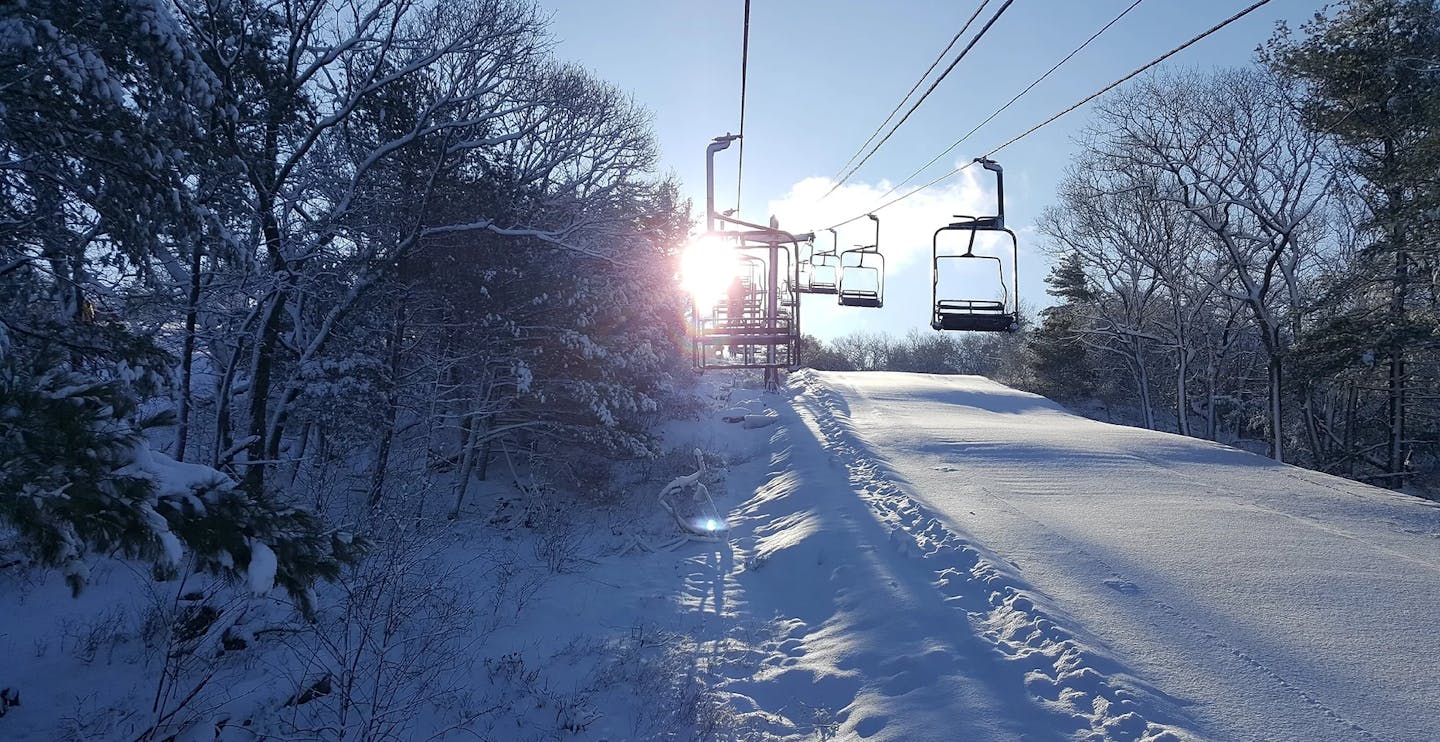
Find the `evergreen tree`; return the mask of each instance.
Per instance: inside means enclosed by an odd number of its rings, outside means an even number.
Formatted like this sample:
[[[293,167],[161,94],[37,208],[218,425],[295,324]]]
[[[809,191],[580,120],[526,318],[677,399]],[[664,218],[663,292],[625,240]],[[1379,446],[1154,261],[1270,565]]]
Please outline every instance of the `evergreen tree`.
[[[1060,400],[1078,400],[1092,397],[1096,392],[1094,365],[1088,348],[1081,340],[1083,317],[1077,308],[1096,300],[1096,293],[1085,273],[1080,256],[1072,252],[1064,254],[1046,277],[1047,293],[1060,298],[1061,303],[1041,310],[1041,325],[1029,334],[1026,345],[1027,364],[1033,389],[1037,393]]]
[[[1313,329],[1307,344],[1345,362],[1341,367],[1330,361],[1314,369],[1357,377],[1380,375],[1386,391],[1383,400],[1384,458],[1380,463],[1392,486],[1401,486],[1412,463],[1412,445],[1419,440],[1435,441],[1434,414],[1417,414],[1419,404],[1434,406],[1437,360],[1437,269],[1440,265],[1435,236],[1440,220],[1440,126],[1440,7],[1431,0],[1347,0],[1303,26],[1299,38],[1283,26],[1262,56],[1280,74],[1301,84],[1306,123],[1341,144],[1340,169],[1357,185],[1369,213],[1363,247],[1346,281],[1336,281],[1332,295],[1345,314]]]

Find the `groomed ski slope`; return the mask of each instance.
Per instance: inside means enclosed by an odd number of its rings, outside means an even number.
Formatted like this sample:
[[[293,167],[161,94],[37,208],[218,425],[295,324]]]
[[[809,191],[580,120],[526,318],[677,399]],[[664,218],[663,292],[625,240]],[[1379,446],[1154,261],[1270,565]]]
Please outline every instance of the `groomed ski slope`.
[[[831,709],[841,736],[875,739],[1094,739],[1435,740],[1440,731],[1440,509],[1427,502],[1289,466],[1209,442],[1083,419],[1046,400],[977,377],[884,373],[801,373],[790,379],[791,403],[772,439],[769,479],[734,515],[735,565],[717,565],[727,584],[692,585],[698,609],[772,614],[791,628],[761,672],[731,680],[724,689],[793,720],[802,708]],[[741,605],[715,606],[727,593]]]

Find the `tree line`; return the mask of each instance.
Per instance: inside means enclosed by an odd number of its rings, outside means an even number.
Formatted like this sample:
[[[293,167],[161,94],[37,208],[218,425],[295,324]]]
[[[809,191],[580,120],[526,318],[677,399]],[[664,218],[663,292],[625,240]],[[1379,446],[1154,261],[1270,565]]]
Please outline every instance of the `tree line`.
[[[1440,300],[1435,230],[1440,204],[1440,10],[1430,0],[1349,0],[1293,31],[1283,26],[1260,51],[1261,67],[1161,75],[1143,81],[1102,102],[1040,227],[1057,261],[1047,281],[1059,304],[1044,311],[1030,342],[1030,375],[1039,390],[1065,399],[1097,394],[1134,399],[1146,425],[1211,438],[1226,436],[1260,439],[1273,457],[1398,488],[1436,465]]]
[[[1391,487],[1422,483],[1440,464],[1440,183],[1440,12],[1433,0],[1345,0],[1295,30],[1282,25],[1259,53],[1260,66],[1205,72],[1175,72],[1147,77],[1103,99],[1077,141],[1078,149],[1038,227],[1055,265],[1046,282],[1057,303],[1039,312],[1014,341],[915,333],[900,339],[861,334],[807,345],[806,364],[817,368],[983,374],[1059,400],[1128,408],[1145,427],[1231,442],[1254,443],[1274,458]]]

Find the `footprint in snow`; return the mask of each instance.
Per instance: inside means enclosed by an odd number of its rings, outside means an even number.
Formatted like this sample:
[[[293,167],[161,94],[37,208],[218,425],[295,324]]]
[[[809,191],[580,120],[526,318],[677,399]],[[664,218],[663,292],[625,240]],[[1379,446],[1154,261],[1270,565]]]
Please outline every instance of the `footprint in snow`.
[[[1104,579],[1103,583],[1107,586],[1123,594],[1133,594],[1139,591],[1138,586],[1131,582],[1122,578],[1116,577]]]
[[[880,715],[863,718],[857,722],[854,728],[857,735],[862,738],[867,738],[873,736],[886,726],[889,720],[887,716]]]

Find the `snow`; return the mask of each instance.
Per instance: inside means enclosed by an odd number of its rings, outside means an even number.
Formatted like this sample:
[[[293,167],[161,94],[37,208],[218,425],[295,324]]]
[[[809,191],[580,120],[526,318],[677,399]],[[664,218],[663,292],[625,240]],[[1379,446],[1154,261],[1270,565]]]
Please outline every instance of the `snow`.
[[[250,559],[247,569],[247,584],[251,592],[258,595],[267,594],[274,586],[277,568],[277,559],[273,551],[264,543],[256,539],[250,539]]]
[[[286,719],[321,725],[325,697],[303,706],[283,705],[335,668],[365,673],[365,656],[396,659],[379,696],[402,738],[597,740],[718,737],[763,740],[956,740],[1435,739],[1440,722],[1434,691],[1440,660],[1431,649],[1440,630],[1440,508],[1422,501],[1293,467],[1208,442],[1086,420],[1047,400],[976,377],[803,372],[780,393],[765,393],[715,373],[703,380],[709,406],[700,420],[668,422],[662,432],[674,455],[622,503],[561,509],[528,526],[533,501],[506,481],[483,481],[460,519],[423,538],[384,547],[342,585],[317,585],[315,635],[283,631],[285,604],[272,594],[275,553],[251,538],[249,567],[194,656],[215,663],[217,699],[203,698],[180,735],[214,734],[220,716],[248,734],[284,736]],[[0,687],[17,687],[25,702],[0,719],[0,739],[135,738],[156,694],[157,654],[142,641],[148,606],[189,605],[176,597],[205,589],[200,575],[160,584],[127,563],[101,560],[88,590],[75,600],[58,580],[25,585],[0,572],[0,653],[15,659],[0,671]],[[142,467],[175,487],[204,483],[204,472],[173,466],[158,454]],[[694,538],[657,500],[683,515],[716,519],[715,539]],[[358,642],[334,658],[321,650],[339,636]],[[386,622],[371,633],[353,622],[371,614]],[[763,429],[741,425],[749,414],[773,417]],[[346,611],[345,595],[368,596]]]
[[[134,463],[122,470],[122,473],[144,475],[152,481],[162,496],[185,499],[193,504],[199,504],[193,497],[193,492],[233,488],[235,483],[216,469],[207,466],[177,461],[164,453],[153,449],[147,443],[141,442],[134,447],[132,456]]]
[[[753,429],[766,427],[772,424],[778,420],[778,416],[770,413],[764,414],[748,414],[743,417],[742,426],[748,429]]]
[[[1294,467],[1205,441],[1085,420],[1048,401],[977,377],[876,374],[806,374],[809,395],[801,406],[833,439],[854,445],[853,478],[896,515],[897,528],[941,543],[952,538],[984,545],[1002,582],[1024,581],[1032,604],[1079,639],[1080,654],[1110,658],[1094,664],[1093,686],[1139,681],[1157,693],[1135,713],[1171,720],[1179,730],[1207,738],[1429,740],[1440,730],[1432,680],[1440,676],[1440,655],[1416,648],[1432,645],[1440,624],[1440,510],[1435,504]],[[921,560],[944,572],[943,551],[933,545]],[[1100,714],[1099,727],[1130,723],[1122,715]],[[982,637],[1000,627],[971,624]]]
[[[170,530],[168,522],[154,510],[150,503],[141,503],[139,507],[141,513],[147,524],[155,534],[163,549],[164,563],[172,567],[179,565],[183,557],[183,547],[177,536]]]

